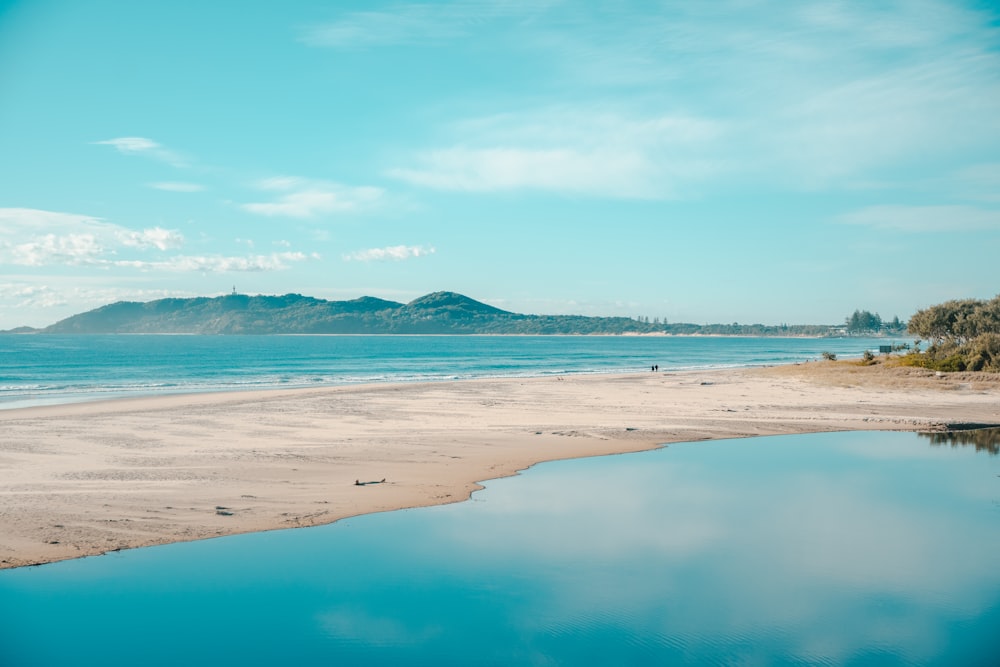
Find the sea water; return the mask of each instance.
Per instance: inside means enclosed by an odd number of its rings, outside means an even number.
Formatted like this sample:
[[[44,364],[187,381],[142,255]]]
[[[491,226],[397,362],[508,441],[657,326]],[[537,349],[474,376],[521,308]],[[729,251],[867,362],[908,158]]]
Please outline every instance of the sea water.
[[[582,665],[1000,665],[1000,456],[1000,431],[950,440],[907,433],[837,433],[678,444],[651,452],[541,464],[516,477],[490,481],[466,503],[358,517],[327,526],[236,536],[137,550],[0,572],[0,663],[6,667],[72,665]],[[357,488],[360,495],[380,492],[376,485]]]
[[[654,364],[661,371],[767,365],[817,360],[824,351],[844,357],[860,357],[864,352],[889,343],[886,339],[836,338],[609,336],[177,336],[155,335],[34,335],[0,335],[0,409],[147,394],[322,386],[359,383],[425,381],[495,377],[518,377],[582,373],[617,373],[649,370]]]

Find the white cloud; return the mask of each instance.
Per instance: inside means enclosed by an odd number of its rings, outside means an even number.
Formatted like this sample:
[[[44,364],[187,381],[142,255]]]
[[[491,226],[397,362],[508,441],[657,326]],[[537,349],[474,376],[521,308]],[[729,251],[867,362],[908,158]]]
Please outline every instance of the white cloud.
[[[19,244],[12,244],[8,247],[7,258],[13,264],[27,266],[42,266],[50,264],[62,264],[81,265],[98,263],[107,250],[93,234],[71,234],[60,236],[45,234]]]
[[[178,153],[165,147],[154,140],[143,137],[120,137],[111,139],[93,142],[97,145],[110,145],[121,153],[128,155],[140,155],[164,162],[176,167],[184,167],[189,165],[189,160]]]
[[[839,216],[836,221],[846,224],[870,226],[876,229],[905,232],[944,232],[986,230],[1000,230],[1000,211],[959,205],[935,206],[882,205],[868,207]]]
[[[137,232],[129,231],[121,231],[118,236],[124,246],[143,248],[154,247],[160,250],[182,247],[185,238],[177,231],[154,227]]]
[[[158,227],[149,228],[136,231],[90,216],[25,208],[0,208],[0,261],[27,266],[43,266],[53,264],[84,265],[113,265],[115,253],[128,248],[165,250],[180,247],[185,240],[179,232]]]
[[[121,152],[126,154],[139,153],[156,150],[161,148],[160,144],[147,138],[139,137],[121,137],[113,139],[95,142],[95,144],[104,145],[111,145]]]
[[[205,186],[196,183],[184,182],[155,182],[147,184],[149,187],[165,191],[187,193],[205,191]]]
[[[300,218],[312,218],[318,215],[357,212],[377,205],[383,197],[383,190],[377,187],[363,186],[350,186],[327,181],[305,179],[294,177],[276,177],[261,181],[256,185],[260,190],[285,192],[272,201],[241,204],[242,209],[258,215]]]
[[[432,247],[399,245],[380,248],[375,248],[356,251],[343,256],[344,261],[378,261],[393,260],[397,261],[426,256],[436,253],[436,249]]]

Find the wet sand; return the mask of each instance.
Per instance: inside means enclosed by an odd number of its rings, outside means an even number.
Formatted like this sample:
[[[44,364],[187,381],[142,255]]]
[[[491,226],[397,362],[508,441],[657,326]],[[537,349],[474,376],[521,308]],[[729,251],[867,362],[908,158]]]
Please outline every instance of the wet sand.
[[[323,524],[354,515],[465,500],[481,480],[507,476],[541,461],[644,450],[672,442],[842,430],[939,430],[956,423],[1000,424],[1000,374],[968,374],[940,377],[922,370],[858,366],[842,361],[758,369],[484,380],[156,397],[0,411],[0,569],[49,562],[123,549],[263,530]]]

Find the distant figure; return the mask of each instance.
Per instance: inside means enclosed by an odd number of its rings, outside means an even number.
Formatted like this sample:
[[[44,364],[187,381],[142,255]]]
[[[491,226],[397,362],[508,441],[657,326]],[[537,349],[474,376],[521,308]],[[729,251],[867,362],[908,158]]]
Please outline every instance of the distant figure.
[[[654,365],[652,366],[651,367],[651,372],[655,372],[656,370],[656,366]]]
[[[658,365],[654,365],[654,372],[658,372],[659,367]]]
[[[363,484],[358,480],[356,480],[355,483],[356,486],[359,486]]]

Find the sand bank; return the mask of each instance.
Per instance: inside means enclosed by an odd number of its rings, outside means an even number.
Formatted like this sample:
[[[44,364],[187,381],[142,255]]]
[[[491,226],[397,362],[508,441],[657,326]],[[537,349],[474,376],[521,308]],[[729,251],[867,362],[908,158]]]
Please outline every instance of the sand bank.
[[[0,568],[55,561],[122,549],[254,531],[322,524],[353,515],[465,500],[481,480],[509,475],[540,461],[643,450],[673,442],[821,431],[882,429],[905,430],[931,429],[955,422],[1000,424],[1000,377],[975,375],[944,378],[905,369],[866,369],[848,364],[814,363],[766,369],[491,380],[160,397],[0,411]]]

